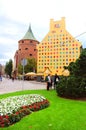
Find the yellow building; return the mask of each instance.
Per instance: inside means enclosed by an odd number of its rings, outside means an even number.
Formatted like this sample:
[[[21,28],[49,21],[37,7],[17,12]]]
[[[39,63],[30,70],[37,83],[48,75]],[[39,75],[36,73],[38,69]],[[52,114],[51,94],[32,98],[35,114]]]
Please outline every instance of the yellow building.
[[[41,42],[41,43],[37,45],[38,52],[37,57],[37,73],[43,73],[45,75],[49,73],[51,73],[53,76],[56,72],[58,75],[62,75],[64,70],[64,66],[68,66],[70,62],[72,62],[76,61],[77,57],[78,59],[80,55],[81,45],[81,43],[74,38],[66,29],[65,24],[65,19],[63,16],[62,19],[58,21],[54,21],[52,18],[50,21],[50,29],[48,33],[45,37]]]

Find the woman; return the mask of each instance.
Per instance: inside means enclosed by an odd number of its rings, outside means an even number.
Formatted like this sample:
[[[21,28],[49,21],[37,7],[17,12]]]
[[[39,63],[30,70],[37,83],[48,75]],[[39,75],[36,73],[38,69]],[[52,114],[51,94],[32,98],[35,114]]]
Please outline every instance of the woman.
[[[54,80],[54,89],[56,89],[56,87],[60,79],[58,75],[56,74],[55,73]]]

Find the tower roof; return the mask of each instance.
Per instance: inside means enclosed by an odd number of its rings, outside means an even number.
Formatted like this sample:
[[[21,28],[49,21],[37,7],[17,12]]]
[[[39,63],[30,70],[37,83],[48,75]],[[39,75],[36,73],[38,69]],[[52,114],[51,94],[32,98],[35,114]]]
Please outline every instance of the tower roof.
[[[33,34],[31,27],[31,25],[29,25],[29,29],[28,30],[22,39],[25,39],[23,40],[27,39],[32,40],[36,40],[37,41]]]

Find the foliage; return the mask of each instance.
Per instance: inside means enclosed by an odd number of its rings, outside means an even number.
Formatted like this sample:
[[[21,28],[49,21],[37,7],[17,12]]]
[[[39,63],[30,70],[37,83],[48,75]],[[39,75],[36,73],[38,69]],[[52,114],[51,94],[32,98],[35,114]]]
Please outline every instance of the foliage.
[[[86,97],[86,49],[83,49],[81,54],[79,58],[77,59],[75,63],[73,62],[72,61],[68,67],[69,72],[70,70],[70,75],[69,77],[65,77],[63,76],[61,80],[60,81],[60,82],[57,87],[56,90],[59,96],[70,98],[81,98]]]
[[[67,77],[63,77],[61,80],[61,83],[60,81],[56,89],[58,93],[59,96],[70,98],[77,98],[86,97],[86,79],[85,78],[81,79],[81,77],[78,77],[71,76]]]
[[[6,62],[5,68],[5,72],[8,76],[9,74],[10,79],[11,77],[13,66],[13,62],[10,58],[9,62]]]
[[[37,66],[37,62],[35,58],[31,58],[27,59],[28,61],[28,62],[25,68],[25,72],[27,73],[28,71],[31,72],[36,71]]]
[[[27,64],[24,68],[24,71],[25,73],[30,72],[36,71],[37,66],[37,62],[35,58],[28,58],[27,60]],[[23,74],[23,67],[20,63],[18,67],[18,72],[19,74]]]
[[[23,74],[23,67],[20,63],[18,66],[18,72],[19,74]]]
[[[86,49],[83,49],[79,58],[77,59],[75,63],[73,62],[70,63],[68,67],[68,71],[69,70],[71,75],[80,76],[86,76]]]

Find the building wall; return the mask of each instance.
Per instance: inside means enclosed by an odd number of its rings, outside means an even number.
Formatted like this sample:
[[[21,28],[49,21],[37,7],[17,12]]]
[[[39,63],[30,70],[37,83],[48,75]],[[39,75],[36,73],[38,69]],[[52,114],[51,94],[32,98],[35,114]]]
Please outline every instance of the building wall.
[[[34,40],[28,40],[24,39],[26,40],[20,40],[18,43],[18,49],[15,54],[14,59],[14,66],[13,71],[18,71],[18,66],[21,62],[23,59],[32,58],[38,59],[37,58],[37,51],[36,47],[39,42]]]
[[[18,49],[19,47],[18,53],[18,57],[19,61],[18,59],[19,63],[23,58],[33,58],[37,59],[37,51],[36,46],[38,43],[38,41],[30,40],[20,40],[19,42],[19,46]]]
[[[37,73],[41,73],[42,71],[42,73],[47,69],[49,69],[52,74],[58,73],[59,75],[63,75],[62,74],[64,70],[63,66],[68,66],[70,62],[75,62],[78,57],[79,59],[80,53],[81,43],[78,41],[66,30],[65,25],[65,18],[63,17],[62,19],[58,21],[54,21],[52,18],[50,21],[50,29],[48,33],[45,37],[40,44],[37,45],[38,52],[37,57]]]

